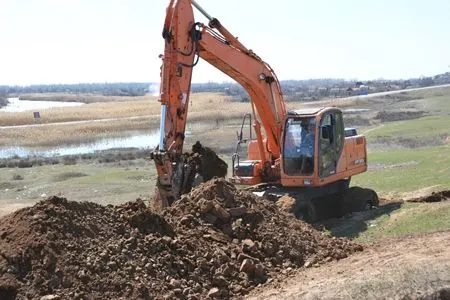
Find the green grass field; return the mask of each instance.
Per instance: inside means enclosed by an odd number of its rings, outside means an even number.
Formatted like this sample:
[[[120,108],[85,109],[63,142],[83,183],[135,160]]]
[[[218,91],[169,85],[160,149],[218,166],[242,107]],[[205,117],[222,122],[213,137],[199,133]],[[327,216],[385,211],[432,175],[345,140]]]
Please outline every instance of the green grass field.
[[[414,233],[419,233],[437,231],[450,229],[450,203],[448,202],[432,203],[404,203],[401,208],[389,214],[385,214],[380,217],[370,221],[367,230],[363,232],[359,235],[358,239],[362,241],[370,241],[386,237],[393,237],[406,235]]]
[[[368,156],[369,166],[369,171],[352,178],[352,185],[372,188],[382,197],[392,200],[399,200],[410,197],[418,197],[422,191],[427,192],[450,189],[450,147],[449,143],[450,115],[450,88],[444,89],[428,90],[406,93],[408,95],[419,99],[410,101],[419,109],[426,111],[429,116],[411,120],[391,122],[387,122],[370,129],[366,135],[368,140],[369,150]],[[404,203],[379,211],[368,212],[356,217],[357,221],[347,223],[331,230],[331,234],[355,237],[360,241],[369,242],[384,238],[426,232],[450,229],[450,200],[437,203]]]
[[[8,168],[0,169],[0,215],[9,212],[8,206],[21,207],[31,205],[47,196],[56,195],[63,196],[72,201],[90,201],[102,204],[120,204],[128,201],[132,201],[139,197],[148,199],[154,192],[154,187],[156,179],[156,174],[153,163],[142,159],[131,161],[107,163],[82,163],[75,165],[52,165],[36,166],[32,168]]]
[[[413,120],[390,122],[381,126],[375,130],[370,131],[367,135],[369,142],[378,137],[388,137],[396,139],[401,137],[406,138],[417,138],[419,139],[425,137],[436,137],[449,134],[450,124],[450,115],[441,115],[439,116],[429,116]]]
[[[450,146],[444,146],[415,149],[407,149],[380,151],[369,153],[369,160],[370,170],[352,178],[352,184],[356,185],[369,187],[377,191],[379,194],[408,192],[432,186],[434,186],[438,189],[450,188]]]

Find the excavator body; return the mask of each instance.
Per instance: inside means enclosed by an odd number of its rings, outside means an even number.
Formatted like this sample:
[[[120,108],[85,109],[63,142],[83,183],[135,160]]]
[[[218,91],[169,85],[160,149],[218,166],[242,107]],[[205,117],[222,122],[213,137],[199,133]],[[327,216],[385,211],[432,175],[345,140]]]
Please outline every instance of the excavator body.
[[[302,109],[288,112],[284,121],[283,133],[282,154],[279,161],[273,165],[270,174],[278,174],[280,176],[264,177],[262,162],[256,140],[251,138],[243,139],[244,126],[241,127],[236,150],[233,156],[232,176],[229,180],[235,184],[250,186],[246,189],[275,200],[283,196],[288,195],[296,200],[295,214],[311,221],[345,214],[343,197],[349,187],[351,177],[367,170],[367,159],[366,140],[364,136],[357,134],[356,128],[344,128],[342,111],[335,107],[321,108]],[[242,143],[247,143],[247,159],[241,160],[239,150]],[[370,199],[358,199],[362,201],[369,200],[370,204],[376,204],[372,194]],[[308,134],[312,136],[312,140],[308,140]],[[269,156],[268,150],[263,154]]]
[[[347,129],[344,126],[342,113],[338,108],[330,107],[326,108],[314,108],[291,111],[286,115],[282,132],[283,140],[280,160],[273,165],[270,174],[275,176],[264,178],[264,173],[257,140],[248,140],[247,159],[240,161],[238,151],[234,154],[233,175],[229,180],[235,184],[250,185],[265,183],[272,184],[278,184],[288,187],[321,187],[337,181],[344,180],[367,170],[367,153],[365,136],[357,134],[355,129],[351,128]],[[306,134],[311,134],[314,140],[308,141]],[[266,158],[271,154],[267,151],[263,151]],[[242,137],[237,143],[242,144]]]
[[[307,210],[311,210],[311,200],[324,196],[344,191],[348,187],[351,176],[364,172],[367,168],[366,139],[354,130],[345,130],[342,112],[336,107],[303,109],[287,112],[280,84],[272,68],[251,50],[247,48],[218,21],[203,10],[195,0],[170,0],[162,33],[165,43],[165,49],[162,57],[160,99],[161,107],[160,143],[150,156],[155,160],[158,176],[156,196],[164,206],[169,205],[192,187],[192,180],[199,177],[194,174],[202,168],[188,163],[183,151],[192,73],[200,57],[242,85],[250,97],[251,114],[247,114],[252,121],[251,127],[255,133],[254,138],[244,140],[242,130],[238,137],[238,149],[244,141],[248,142],[247,147],[247,157],[242,161],[238,150],[233,156],[232,166],[233,170],[230,181],[236,184],[251,186],[252,191],[277,195],[286,193],[295,197],[298,201],[298,211],[304,210],[304,203],[309,203]],[[193,7],[197,8],[209,21],[208,25],[194,21]],[[219,165],[224,166],[224,162],[210,155]],[[205,152],[199,143],[196,152],[201,153]]]

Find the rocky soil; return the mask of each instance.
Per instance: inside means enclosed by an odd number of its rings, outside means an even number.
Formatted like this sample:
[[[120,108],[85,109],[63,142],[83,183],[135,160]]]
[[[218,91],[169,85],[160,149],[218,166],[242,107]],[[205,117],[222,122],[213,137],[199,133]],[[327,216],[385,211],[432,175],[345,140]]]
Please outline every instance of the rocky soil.
[[[103,206],[89,202],[72,202],[63,198],[51,197],[29,208],[22,209],[0,219],[0,299],[181,299],[232,298],[244,295],[257,286],[273,279],[292,269],[309,267],[344,258],[353,253],[362,250],[361,246],[347,239],[331,237],[294,218],[291,214],[280,211],[274,203],[257,197],[252,194],[238,191],[234,186],[222,179],[213,179],[194,189],[170,207],[158,213],[150,211],[143,201],[139,200],[118,206]]]

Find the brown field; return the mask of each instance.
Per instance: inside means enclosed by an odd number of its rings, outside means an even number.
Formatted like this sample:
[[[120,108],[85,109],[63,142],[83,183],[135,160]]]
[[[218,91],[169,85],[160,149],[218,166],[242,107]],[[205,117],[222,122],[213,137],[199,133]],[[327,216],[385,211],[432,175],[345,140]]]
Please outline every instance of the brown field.
[[[41,112],[41,124],[100,119],[123,118],[138,116],[150,116],[154,115],[159,116],[160,110],[160,104],[155,96],[146,96],[142,97],[121,97],[120,101],[100,102],[93,102],[82,106],[46,109]],[[233,116],[241,116],[245,112],[250,110],[250,103],[245,103],[231,102],[229,97],[222,94],[209,93],[191,94],[190,105],[190,111],[189,118],[194,121],[201,120],[213,120]],[[35,124],[32,112],[26,111],[18,113],[0,112],[0,126],[11,126],[31,124]]]
[[[133,98],[138,99],[147,98],[147,96],[127,97],[129,96],[107,96],[95,94],[83,94],[61,93],[28,93],[24,94],[20,94],[20,100],[45,101],[50,101],[73,102],[89,103],[104,102],[119,102],[128,101],[129,98]]]
[[[47,109],[40,112],[41,118],[40,123],[44,124],[86,120],[90,120],[116,118],[121,118],[135,116],[149,115],[156,111],[157,107],[160,104],[156,101],[156,97],[143,98],[139,99],[137,98],[130,98],[129,101],[107,102],[103,102],[91,103],[80,106],[72,107],[64,107]],[[31,124],[35,124],[31,110],[23,112],[0,112],[0,126],[11,126]]]
[[[106,102],[94,103],[76,107],[54,108],[42,111],[40,125],[36,125],[30,112],[10,113],[0,112],[0,126],[12,126],[5,128],[1,128],[0,145],[46,146],[91,141],[97,138],[119,136],[127,131],[142,130],[152,131],[159,128],[160,104],[155,96],[146,97],[128,97],[129,101]],[[250,112],[250,103],[231,102],[230,98],[220,94],[208,93],[192,94],[190,105],[189,121],[188,126],[190,130],[197,130],[201,132],[212,129],[217,129],[219,125],[232,124],[238,124],[245,112]],[[32,126],[12,127],[18,125],[34,125]],[[63,123],[84,121],[79,123]],[[96,119],[96,122],[89,122]]]
[[[78,95],[62,94],[62,97],[80,97],[86,105],[74,107],[51,108],[41,111],[40,124],[56,123],[76,121],[121,118],[125,118],[139,116],[146,116],[159,115],[160,109],[160,103],[156,100],[159,98],[155,96],[129,97],[110,97],[95,95]],[[189,118],[193,121],[211,121],[241,117],[245,113],[251,111],[250,103],[233,102],[231,97],[218,93],[198,93],[191,95]],[[341,107],[357,106],[359,107],[367,105],[367,100],[363,99],[335,99],[329,100],[305,103],[289,102],[286,104],[288,110],[297,109],[304,107],[319,106],[325,106],[329,105]],[[0,112],[0,126],[13,126],[20,125],[35,124],[32,113],[28,111],[16,113],[4,112]],[[32,94],[35,100],[52,100],[59,99],[58,96],[52,96],[45,94]]]
[[[87,142],[97,140],[98,138],[115,137],[120,136],[124,130],[148,130],[155,126],[159,122],[156,116],[149,118],[142,118],[130,120],[125,119],[121,119],[108,122],[100,122],[73,124],[63,124],[32,127],[10,128],[1,130],[0,145],[11,145],[34,146],[55,146],[65,144]]]

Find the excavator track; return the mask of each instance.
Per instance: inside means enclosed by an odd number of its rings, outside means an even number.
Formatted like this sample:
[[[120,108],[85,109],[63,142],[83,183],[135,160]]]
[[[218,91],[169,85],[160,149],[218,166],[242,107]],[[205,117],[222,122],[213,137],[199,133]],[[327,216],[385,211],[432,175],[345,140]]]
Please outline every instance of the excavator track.
[[[374,190],[360,187],[348,187],[348,183],[341,181],[332,186],[319,189],[309,188],[288,188],[280,186],[268,185],[260,185],[252,187],[244,188],[244,190],[249,191],[266,198],[277,203],[280,209],[293,214],[298,218],[310,223],[312,223],[332,218],[338,218],[352,213],[370,209],[379,205],[378,195]],[[319,193],[325,191],[330,193]]]

